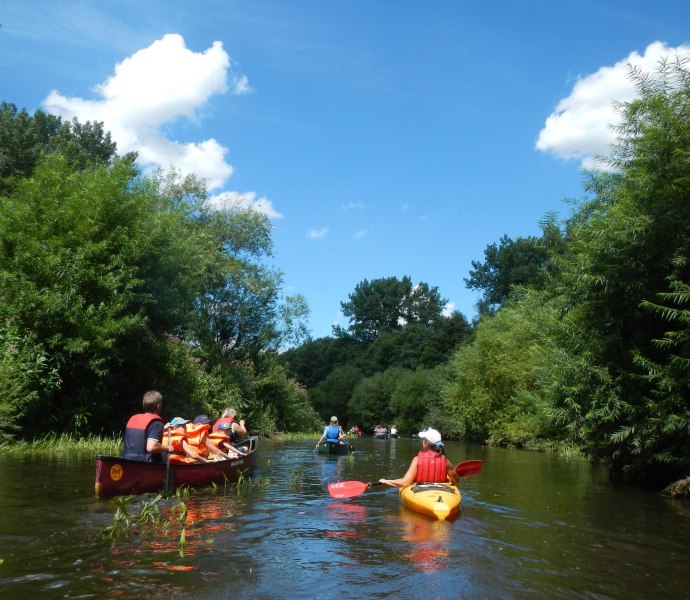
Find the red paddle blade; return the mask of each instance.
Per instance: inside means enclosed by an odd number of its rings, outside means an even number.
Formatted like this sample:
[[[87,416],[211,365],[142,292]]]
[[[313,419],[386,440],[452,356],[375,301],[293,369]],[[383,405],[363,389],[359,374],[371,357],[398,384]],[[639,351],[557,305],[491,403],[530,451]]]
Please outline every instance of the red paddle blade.
[[[460,462],[455,468],[456,474],[460,477],[465,477],[469,476],[481,474],[483,464],[481,460],[476,459]]]
[[[333,498],[348,498],[360,495],[370,486],[366,483],[357,481],[345,481],[341,482],[335,482],[328,485],[328,491]]]

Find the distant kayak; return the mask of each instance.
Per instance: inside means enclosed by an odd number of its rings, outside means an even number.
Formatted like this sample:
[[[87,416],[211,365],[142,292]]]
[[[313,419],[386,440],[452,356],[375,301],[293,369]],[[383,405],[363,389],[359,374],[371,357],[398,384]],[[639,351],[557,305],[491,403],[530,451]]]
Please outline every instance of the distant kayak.
[[[419,513],[441,520],[451,519],[460,513],[461,503],[461,494],[457,487],[449,483],[415,483],[399,490],[400,498],[403,505]]]
[[[345,455],[355,450],[349,443],[341,441],[342,442],[324,442],[319,446],[318,451],[319,454],[332,455]]]

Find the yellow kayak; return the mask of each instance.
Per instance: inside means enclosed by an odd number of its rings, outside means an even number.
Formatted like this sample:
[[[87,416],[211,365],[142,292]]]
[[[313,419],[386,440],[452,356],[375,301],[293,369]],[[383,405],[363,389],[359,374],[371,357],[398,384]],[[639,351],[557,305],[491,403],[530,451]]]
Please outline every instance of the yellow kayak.
[[[461,500],[461,494],[457,487],[449,483],[415,483],[399,490],[401,502],[405,506],[419,513],[441,520],[448,520],[460,514]]]

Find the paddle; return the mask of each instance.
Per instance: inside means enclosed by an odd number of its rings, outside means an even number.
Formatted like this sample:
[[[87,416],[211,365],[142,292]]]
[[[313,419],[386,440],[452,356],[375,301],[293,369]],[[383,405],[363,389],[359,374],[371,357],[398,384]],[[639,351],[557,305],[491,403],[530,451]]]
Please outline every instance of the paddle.
[[[165,493],[169,493],[171,491],[172,485],[170,469],[170,449],[171,429],[169,426],[167,437],[167,446],[168,450],[166,454],[166,470],[164,488]]]
[[[333,498],[348,498],[360,495],[373,486],[385,485],[380,482],[368,482],[368,483],[357,481],[343,481],[341,482],[333,482],[328,485],[328,491]]]
[[[342,482],[335,482],[328,485],[329,494],[334,498],[348,498],[360,495],[373,486],[385,485],[379,482],[377,482],[344,481]],[[461,462],[454,469],[456,473],[459,477],[465,477],[481,473],[483,464],[481,460],[475,459]]]
[[[481,460],[476,459],[460,462],[454,469],[456,474],[460,477],[464,477],[481,474],[483,464]]]

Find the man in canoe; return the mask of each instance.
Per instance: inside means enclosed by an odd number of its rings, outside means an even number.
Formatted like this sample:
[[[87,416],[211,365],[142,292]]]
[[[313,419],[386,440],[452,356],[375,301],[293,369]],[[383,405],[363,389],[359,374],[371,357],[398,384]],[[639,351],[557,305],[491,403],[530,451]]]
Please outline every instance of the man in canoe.
[[[332,416],[329,425],[325,426],[323,433],[316,446],[315,450],[316,452],[323,441],[334,443],[339,443],[341,439],[345,437],[345,434],[339,424],[336,416]]]
[[[142,404],[143,412],[132,416],[129,420],[125,428],[123,458],[148,462],[163,462],[161,454],[169,449],[163,442],[163,435],[164,423],[160,416],[163,398],[159,391],[151,390],[144,394]]]
[[[380,483],[394,487],[403,488],[415,482],[426,483],[437,482],[441,483],[446,482],[457,483],[458,477],[453,466],[446,456],[444,446],[441,440],[441,434],[435,429],[429,428],[419,432],[419,437],[422,441],[422,450],[412,460],[406,473],[402,478],[394,479],[379,479]]]

